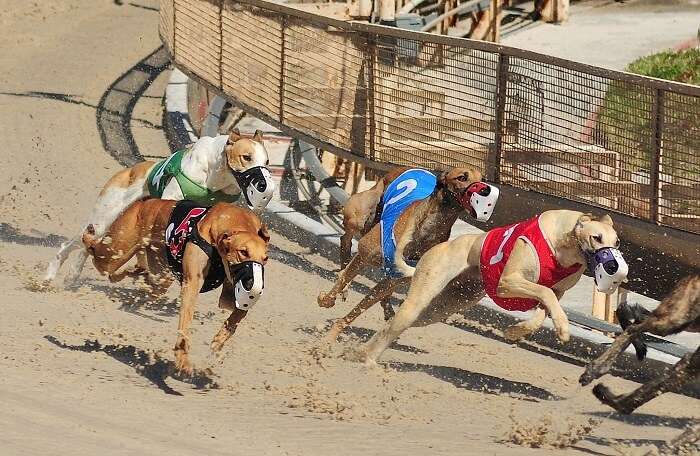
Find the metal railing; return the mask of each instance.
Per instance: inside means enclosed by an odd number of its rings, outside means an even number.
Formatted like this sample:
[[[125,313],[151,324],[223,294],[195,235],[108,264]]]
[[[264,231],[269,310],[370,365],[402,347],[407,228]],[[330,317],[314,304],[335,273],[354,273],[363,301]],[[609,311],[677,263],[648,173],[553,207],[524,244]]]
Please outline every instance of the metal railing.
[[[160,0],[160,34],[177,67],[267,121],[318,146],[379,166],[383,164],[398,164],[440,169],[465,163],[481,167],[491,181],[605,208],[673,228],[700,234],[700,87],[614,71],[486,42],[409,31],[363,23],[341,21],[262,0]]]

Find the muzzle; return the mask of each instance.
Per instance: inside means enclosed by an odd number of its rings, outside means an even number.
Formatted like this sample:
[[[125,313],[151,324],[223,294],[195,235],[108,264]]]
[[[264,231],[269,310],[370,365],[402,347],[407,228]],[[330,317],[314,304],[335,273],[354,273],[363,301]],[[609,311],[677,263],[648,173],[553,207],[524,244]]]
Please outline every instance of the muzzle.
[[[254,211],[263,211],[272,198],[275,188],[275,184],[268,169],[262,166],[257,166],[242,172],[232,171],[245,198],[247,204],[250,209]]]
[[[601,292],[608,294],[612,294],[627,277],[628,273],[628,265],[624,259],[620,251],[614,248],[604,247],[593,253],[584,252],[587,262],[589,271],[594,277],[596,288]]]
[[[500,192],[497,187],[481,182],[475,182],[469,186],[465,192],[458,198],[460,205],[468,211],[472,217],[480,221],[488,221],[492,214],[499,196]]]
[[[247,311],[258,301],[264,290],[264,269],[262,264],[251,261],[248,261],[226,267],[230,282],[234,284],[235,305],[237,309]]]

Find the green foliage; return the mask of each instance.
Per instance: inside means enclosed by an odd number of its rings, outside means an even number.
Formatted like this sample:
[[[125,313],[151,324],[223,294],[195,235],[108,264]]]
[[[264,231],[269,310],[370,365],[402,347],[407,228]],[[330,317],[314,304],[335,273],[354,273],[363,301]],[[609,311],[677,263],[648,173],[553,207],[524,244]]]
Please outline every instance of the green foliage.
[[[633,73],[663,79],[681,82],[691,84],[700,84],[700,49],[690,49],[679,52],[666,51],[644,57],[634,61],[627,66],[627,71]]]
[[[655,93],[653,89],[643,88],[631,83],[612,81],[609,87],[598,119],[606,135],[608,149],[622,153],[628,168],[649,170],[651,155],[654,145],[652,136],[654,119],[652,117]],[[664,92],[662,127],[662,138],[664,154],[664,172],[679,177],[687,177],[689,173],[696,176],[700,170],[700,161],[698,152],[700,148],[700,98]],[[627,71],[641,75],[693,84],[700,84],[700,49],[692,49],[679,52],[666,51],[641,58],[633,62],[627,67]]]

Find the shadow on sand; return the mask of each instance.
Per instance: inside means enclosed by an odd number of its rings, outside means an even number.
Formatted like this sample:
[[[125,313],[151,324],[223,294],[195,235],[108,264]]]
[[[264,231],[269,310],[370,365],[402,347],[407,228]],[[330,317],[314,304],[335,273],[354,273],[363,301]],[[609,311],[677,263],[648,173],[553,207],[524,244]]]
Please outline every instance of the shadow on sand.
[[[488,394],[499,395],[507,394],[517,399],[533,401],[548,400],[556,400],[561,399],[546,390],[525,382],[519,382],[479,373],[468,371],[457,367],[401,362],[389,362],[384,364],[400,372],[422,372],[441,380],[453,384],[455,387]]]
[[[86,340],[83,345],[69,345],[50,335],[46,335],[45,339],[60,348],[87,353],[98,352],[105,353],[116,360],[133,368],[137,373],[151,382],[166,394],[182,396],[183,395],[171,387],[164,381],[169,377],[192,385],[198,389],[218,389],[218,385],[206,372],[195,370],[194,375],[185,377],[175,373],[175,365],[172,361],[161,359],[155,355],[146,352],[131,345],[102,345],[96,340]]]

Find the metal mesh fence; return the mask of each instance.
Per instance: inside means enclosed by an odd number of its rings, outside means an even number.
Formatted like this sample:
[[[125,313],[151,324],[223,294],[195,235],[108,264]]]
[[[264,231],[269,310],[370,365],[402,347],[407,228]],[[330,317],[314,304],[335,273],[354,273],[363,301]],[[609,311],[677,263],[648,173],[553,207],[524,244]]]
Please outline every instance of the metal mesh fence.
[[[161,0],[160,34],[180,68],[267,120],[325,147],[377,162],[441,169],[464,164],[479,166],[490,179],[500,183],[585,203],[700,234],[700,88],[594,67],[495,44],[332,19],[262,0]]]

